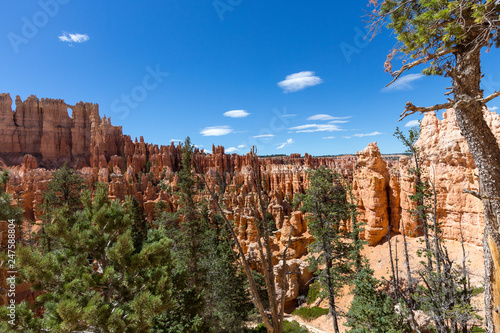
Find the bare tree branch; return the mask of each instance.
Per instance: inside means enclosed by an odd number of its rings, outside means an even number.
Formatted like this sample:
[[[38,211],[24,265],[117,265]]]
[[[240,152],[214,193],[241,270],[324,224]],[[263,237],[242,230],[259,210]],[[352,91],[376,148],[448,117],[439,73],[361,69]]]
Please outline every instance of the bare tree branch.
[[[484,103],[487,103],[495,98],[500,96],[500,91],[496,91],[496,92],[485,98],[483,100]]]
[[[425,57],[408,64],[406,64],[400,69],[399,70],[392,73],[393,78],[394,79],[385,86],[387,87],[396,81],[402,74],[404,72],[423,63],[425,63],[429,61],[430,60],[438,58],[450,53],[451,53],[455,50],[453,49],[448,49],[440,52],[428,55]]]
[[[410,115],[414,114],[418,112],[422,113],[435,111],[449,108],[454,107],[454,104],[450,102],[441,104],[437,104],[433,106],[429,107],[419,107],[412,104],[412,102],[407,102],[405,109],[405,110],[400,116],[399,122],[405,118]]]

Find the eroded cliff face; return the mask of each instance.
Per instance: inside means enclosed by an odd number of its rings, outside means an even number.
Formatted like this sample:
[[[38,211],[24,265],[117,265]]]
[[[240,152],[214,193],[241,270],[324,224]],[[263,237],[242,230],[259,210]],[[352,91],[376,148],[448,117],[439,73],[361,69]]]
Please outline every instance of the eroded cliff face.
[[[55,168],[66,162],[77,170],[91,189],[96,181],[108,184],[110,197],[122,200],[127,196],[134,196],[142,206],[148,219],[153,220],[156,202],[164,201],[167,211],[177,211],[176,183],[181,160],[181,147],[173,145],[161,146],[145,143],[142,137],[138,140],[122,134],[121,127],[112,126],[109,118],[100,118],[97,104],[81,102],[72,107],[60,100],[38,99],[32,95],[24,102],[16,97],[16,112],[11,110],[12,100],[8,94],[0,94],[0,166],[11,169],[12,173],[7,189],[24,208],[26,219],[40,220],[42,196]],[[260,159],[267,212],[273,216],[277,229],[272,238],[275,270],[282,269],[281,253],[286,246],[289,231],[293,225],[292,239],[287,262],[294,273],[290,275],[286,295],[287,306],[292,306],[299,292],[306,290],[311,275],[304,261],[308,257],[307,246],[312,240],[307,228],[306,217],[293,206],[293,197],[308,188],[308,171],[323,166],[337,170],[352,182],[354,194],[358,199],[361,220],[366,223],[364,238],[372,245],[379,243],[389,230],[400,234],[403,226],[407,234],[418,235],[418,228],[408,211],[413,206],[407,195],[414,193],[411,178],[407,171],[412,162],[406,158],[383,158],[375,142],[353,156],[321,158],[308,155],[293,154],[289,156]],[[460,225],[462,225],[464,238],[467,242],[481,245],[484,224],[481,203],[470,195],[463,193],[463,189],[477,189],[477,179],[472,159],[455,123],[453,110],[444,113],[444,119],[439,121],[433,113],[426,115],[422,123],[422,133],[418,143],[425,158],[424,170],[435,182],[438,193],[438,217],[443,226],[445,238],[460,240]],[[195,150],[195,158],[198,171],[204,173],[208,182],[215,192],[221,195],[229,217],[234,221],[238,237],[252,267],[259,269],[256,219],[260,218],[258,202],[252,183],[252,165],[250,155],[225,154],[223,147],[212,147],[211,154]],[[496,113],[485,112],[490,125],[500,137],[500,118]],[[68,117],[67,108],[72,108],[72,116]]]

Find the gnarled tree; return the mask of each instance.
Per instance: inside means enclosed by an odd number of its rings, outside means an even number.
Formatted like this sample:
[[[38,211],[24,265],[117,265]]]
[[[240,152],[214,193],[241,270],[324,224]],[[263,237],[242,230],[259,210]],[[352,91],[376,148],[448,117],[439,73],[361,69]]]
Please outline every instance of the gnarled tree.
[[[411,114],[429,112],[454,107],[458,125],[467,142],[479,173],[480,187],[477,196],[482,200],[486,223],[484,240],[485,260],[485,289],[486,321],[488,333],[500,330],[500,235],[500,148],[495,137],[483,117],[483,112],[487,103],[500,95],[500,90],[485,97],[481,84],[482,75],[481,64],[481,54],[483,50],[500,46],[498,32],[500,25],[500,4],[498,0],[454,0],[450,1],[438,0],[369,0],[375,7],[372,20],[372,32],[377,33],[384,24],[397,35],[398,42],[390,53],[386,62],[386,69],[393,77],[394,83],[404,72],[425,63],[424,74],[449,77],[452,82],[451,90],[444,95],[448,96],[447,102],[428,107],[419,107],[408,101],[400,119]],[[404,58],[403,65],[399,70],[392,72],[392,64],[398,54]]]

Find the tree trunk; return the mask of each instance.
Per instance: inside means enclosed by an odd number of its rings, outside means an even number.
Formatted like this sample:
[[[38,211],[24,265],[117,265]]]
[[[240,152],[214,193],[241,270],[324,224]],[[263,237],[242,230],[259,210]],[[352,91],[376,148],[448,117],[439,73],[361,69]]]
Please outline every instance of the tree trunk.
[[[500,317],[499,313],[500,299],[500,239],[498,218],[500,214],[500,150],[496,139],[483,116],[484,103],[476,99],[483,97],[483,92],[480,88],[481,75],[480,48],[472,49],[474,43],[470,43],[473,45],[460,48],[455,52],[456,62],[453,84],[456,118],[459,127],[467,142],[474,161],[479,173],[480,187],[485,219],[484,251],[485,257],[485,289],[486,323],[488,332],[500,331]],[[462,45],[468,45],[465,41]]]
[[[331,272],[332,264],[331,259],[327,258],[325,258],[326,266],[326,274],[328,290],[329,306],[329,311],[332,316],[333,320],[333,325],[334,331],[335,333],[339,333],[338,321],[337,314],[335,307],[335,296],[332,283],[332,279]],[[323,248],[327,249],[327,247],[325,243]],[[325,256],[327,255],[325,251]]]

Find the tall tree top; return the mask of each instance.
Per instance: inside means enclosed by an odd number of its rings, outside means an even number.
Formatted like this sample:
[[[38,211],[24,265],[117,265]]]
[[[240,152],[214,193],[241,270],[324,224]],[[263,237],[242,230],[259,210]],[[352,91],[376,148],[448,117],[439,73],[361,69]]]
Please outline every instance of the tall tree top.
[[[372,14],[372,32],[377,33],[384,24],[396,33],[398,42],[388,56],[385,67],[396,79],[404,71],[421,64],[431,62],[423,72],[429,75],[443,75],[453,77],[454,73],[451,69],[455,67],[455,60],[451,53],[456,51],[471,50],[484,47],[500,46],[500,41],[498,37],[500,2],[496,0],[477,1],[455,0],[451,1],[439,0],[387,0],[380,2],[376,0],[370,0],[370,4],[375,7]],[[392,62],[395,56],[400,53],[404,54],[403,67],[396,72],[392,72]],[[414,62],[406,63],[409,59]]]

